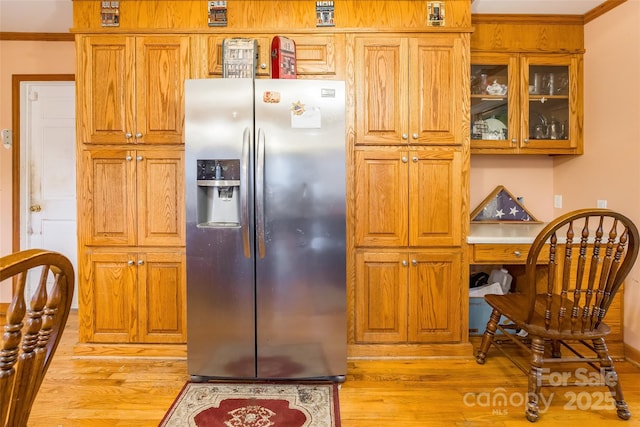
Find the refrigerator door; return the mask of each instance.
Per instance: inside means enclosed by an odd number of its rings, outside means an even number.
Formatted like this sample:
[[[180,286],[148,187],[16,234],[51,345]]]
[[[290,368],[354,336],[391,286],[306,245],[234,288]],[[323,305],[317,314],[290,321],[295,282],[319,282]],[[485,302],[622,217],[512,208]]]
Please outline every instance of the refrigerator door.
[[[253,215],[253,83],[251,79],[187,80],[185,86],[186,213],[187,219],[186,251],[187,255],[188,371],[194,380],[209,377],[255,378],[255,310],[253,242],[254,238]]]
[[[346,374],[345,163],[344,82],[334,81],[283,80],[255,80],[256,182],[256,281],[257,377],[262,378],[311,378],[342,377]]]

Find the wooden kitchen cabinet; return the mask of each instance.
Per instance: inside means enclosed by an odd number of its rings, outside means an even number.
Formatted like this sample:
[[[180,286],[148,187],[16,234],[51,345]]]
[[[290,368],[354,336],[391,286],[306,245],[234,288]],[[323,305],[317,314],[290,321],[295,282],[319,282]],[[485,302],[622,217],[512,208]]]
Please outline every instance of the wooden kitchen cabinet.
[[[324,34],[320,35],[300,34],[285,34],[296,43],[296,57],[297,77],[302,78],[329,78],[336,79],[342,73],[339,68],[342,64],[344,52],[344,34]],[[258,46],[258,52],[256,76],[260,78],[269,78],[271,74],[271,42],[275,35],[253,34],[226,34],[222,35],[204,35],[198,41],[204,46],[199,49],[206,53],[195,60],[200,61],[196,65],[197,69],[203,67],[202,78],[222,77],[223,43],[224,39],[236,37],[248,38],[257,40]]]
[[[90,148],[82,151],[82,168],[79,201],[83,215],[79,216],[78,228],[80,241],[85,245],[130,246],[180,246],[185,244],[184,167],[184,151],[179,149],[148,149]]]
[[[361,148],[355,152],[355,202],[358,212],[355,222],[356,246],[395,247],[417,246],[424,247],[453,246],[460,247],[462,238],[462,206],[463,170],[462,151],[454,147],[421,147],[410,149],[398,147]]]
[[[432,250],[411,250],[384,252],[362,250],[356,253],[355,331],[355,342],[361,344],[371,343],[382,344],[400,343],[409,344],[436,342],[455,342],[460,340],[462,320],[460,310],[461,298],[459,284],[461,272],[461,255],[459,251]]]
[[[582,99],[582,54],[475,53],[471,59],[471,152],[482,154],[582,154],[583,148],[582,119],[583,114]]]
[[[431,34],[427,36],[404,37],[388,35],[383,37],[355,36],[354,44],[355,79],[355,114],[356,144],[392,145],[423,144],[441,145],[462,143],[463,99],[464,85],[468,80],[461,72],[464,59],[462,41],[459,35]]]
[[[186,343],[186,277],[183,247],[182,250],[146,252],[108,250],[90,250],[85,254],[83,270],[87,280],[80,288],[80,338],[80,342],[121,343]]]
[[[184,144],[184,81],[189,75],[189,37],[176,35],[88,35],[77,37],[77,80],[81,143],[106,144],[143,143],[148,144]]]

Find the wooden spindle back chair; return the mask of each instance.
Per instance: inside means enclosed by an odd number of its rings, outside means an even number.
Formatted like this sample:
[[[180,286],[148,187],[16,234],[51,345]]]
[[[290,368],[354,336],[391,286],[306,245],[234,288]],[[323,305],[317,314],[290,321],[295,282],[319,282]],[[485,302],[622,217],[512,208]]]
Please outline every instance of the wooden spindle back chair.
[[[0,423],[6,427],[21,427],[26,426],[33,403],[58,345],[69,314],[74,288],[74,270],[70,261],[60,253],[36,249],[31,249],[0,257],[0,281],[3,287],[12,287],[12,298],[6,311],[0,355]],[[33,295],[25,296],[29,276],[39,273],[39,280]]]
[[[604,322],[607,312],[617,292],[636,261],[639,241],[638,230],[631,220],[622,214],[606,209],[584,209],[565,214],[551,222],[538,234],[531,246],[525,269],[525,283],[516,283],[519,292],[502,295],[485,295],[485,301],[493,308],[475,360],[483,365],[491,344],[498,346],[505,339],[530,352],[529,367],[515,363],[529,375],[528,401],[525,415],[532,422],[538,419],[540,387],[554,385],[545,380],[544,370],[581,362],[587,363],[600,371],[605,380],[600,384],[608,386],[615,402],[618,416],[622,419],[629,419],[631,415],[623,396],[622,389],[604,339],[611,331]],[[513,333],[513,328],[527,331],[526,340]],[[594,357],[585,357],[580,352],[593,351]],[[561,355],[563,349],[568,349],[571,355]],[[502,316],[507,319],[507,323],[499,324]],[[496,340],[496,330],[504,333]]]

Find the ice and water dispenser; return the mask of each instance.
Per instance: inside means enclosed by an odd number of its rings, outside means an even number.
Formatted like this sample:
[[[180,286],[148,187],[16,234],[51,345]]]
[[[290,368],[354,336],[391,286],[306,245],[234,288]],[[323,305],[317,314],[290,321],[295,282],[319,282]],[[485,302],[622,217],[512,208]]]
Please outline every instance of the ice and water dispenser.
[[[198,188],[197,203],[198,227],[240,227],[240,159],[202,159],[197,161],[197,184]]]

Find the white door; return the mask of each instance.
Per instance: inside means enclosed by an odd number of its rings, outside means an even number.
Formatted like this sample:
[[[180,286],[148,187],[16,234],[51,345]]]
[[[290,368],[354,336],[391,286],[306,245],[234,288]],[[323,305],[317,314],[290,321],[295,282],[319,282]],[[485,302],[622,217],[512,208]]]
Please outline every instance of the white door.
[[[69,257],[77,273],[76,183],[75,126],[75,83],[71,81],[21,82],[21,139],[20,143],[21,173],[21,249],[40,248],[59,252]],[[73,308],[77,308],[77,290],[73,299]],[[32,288],[38,278],[34,278],[29,281]]]

